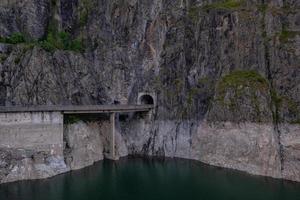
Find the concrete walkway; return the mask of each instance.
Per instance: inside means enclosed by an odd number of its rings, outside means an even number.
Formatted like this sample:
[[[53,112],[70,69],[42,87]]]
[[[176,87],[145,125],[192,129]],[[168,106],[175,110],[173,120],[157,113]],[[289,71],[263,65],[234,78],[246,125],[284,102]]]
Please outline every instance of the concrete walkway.
[[[152,105],[86,105],[82,106],[68,105],[63,105],[55,106],[57,105],[53,106],[7,106],[9,107],[4,106],[0,107],[0,113],[8,113],[29,112],[61,112],[65,114],[76,114],[95,113],[117,113],[138,112],[145,112],[149,111],[155,107]]]

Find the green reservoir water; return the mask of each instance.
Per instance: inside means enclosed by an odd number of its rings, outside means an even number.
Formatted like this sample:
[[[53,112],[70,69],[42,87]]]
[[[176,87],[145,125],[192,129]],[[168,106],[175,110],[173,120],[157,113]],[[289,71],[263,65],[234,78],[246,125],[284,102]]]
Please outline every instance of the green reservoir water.
[[[0,200],[295,200],[300,199],[300,184],[268,178],[253,176],[236,171],[207,166],[195,161],[181,160],[135,159],[125,159],[118,162],[106,161],[100,162],[95,165],[82,170],[76,171],[45,180],[31,181],[26,181],[0,185]]]

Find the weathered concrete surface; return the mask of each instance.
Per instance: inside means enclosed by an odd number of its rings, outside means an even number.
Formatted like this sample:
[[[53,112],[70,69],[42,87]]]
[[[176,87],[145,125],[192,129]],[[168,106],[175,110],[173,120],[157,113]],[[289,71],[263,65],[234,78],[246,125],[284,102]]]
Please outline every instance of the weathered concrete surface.
[[[63,116],[61,113],[49,112],[41,112],[39,113],[14,113],[0,114],[0,127],[1,125],[0,135],[1,139],[0,148],[23,148],[37,150],[35,149],[52,152],[53,154],[62,155],[63,145],[62,146],[63,128]]]
[[[20,180],[46,178],[65,172],[69,170],[64,161],[63,152],[63,118],[61,113],[51,112],[45,112],[41,113],[20,113],[0,114],[0,183]]]

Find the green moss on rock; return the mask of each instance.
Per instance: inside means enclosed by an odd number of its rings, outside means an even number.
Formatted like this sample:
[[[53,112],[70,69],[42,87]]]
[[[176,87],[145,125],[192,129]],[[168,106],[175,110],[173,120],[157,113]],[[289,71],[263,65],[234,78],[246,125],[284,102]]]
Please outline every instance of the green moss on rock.
[[[269,84],[268,80],[261,75],[255,71],[251,70],[238,70],[232,72],[221,79],[218,83],[216,87],[216,92],[214,101],[212,103],[208,117],[208,121],[222,121],[243,122],[247,121],[252,122],[268,122],[272,121],[272,113],[270,107],[271,99],[269,91]]]
[[[196,6],[191,6],[188,11],[188,16],[193,22],[197,22],[199,18],[199,13],[200,15],[201,11],[220,10],[235,10],[239,8],[243,5],[244,1],[245,0],[225,0],[221,1],[209,4],[203,6],[199,6],[195,5]]]
[[[219,93],[223,96],[225,95],[226,91],[227,90],[231,88],[232,89],[236,90],[236,91],[244,89],[246,87],[252,88],[260,90],[264,90],[268,89],[269,84],[267,79],[266,79],[256,72],[252,70],[247,70],[243,71],[241,70],[237,70],[223,77],[222,79],[219,83],[217,89]]]
[[[65,32],[60,32],[56,33],[52,32],[49,32],[46,39],[40,42],[41,47],[45,50],[51,52],[55,50],[56,49],[64,50],[68,50],[77,52],[81,52],[84,50],[84,46],[83,45],[82,40],[78,39],[72,39],[69,33]]]
[[[218,9],[218,10],[222,9],[220,10],[229,10],[236,9],[240,7],[241,7],[244,2],[243,0],[223,0],[225,1],[221,1],[213,3],[203,6],[203,9],[208,10]]]
[[[300,32],[298,31],[282,30],[280,34],[279,32],[279,38],[280,42],[285,43],[294,38],[298,35],[300,35]]]
[[[0,37],[0,43],[4,43],[15,44],[23,43],[25,42],[25,38],[22,33],[14,33],[8,37]]]

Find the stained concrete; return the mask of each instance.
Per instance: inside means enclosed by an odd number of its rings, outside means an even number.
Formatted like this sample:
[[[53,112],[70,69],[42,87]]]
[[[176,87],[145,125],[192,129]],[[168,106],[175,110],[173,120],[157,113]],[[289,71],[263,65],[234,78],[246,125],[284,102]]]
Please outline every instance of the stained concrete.
[[[18,113],[1,113],[0,118],[0,183],[9,182],[20,180],[35,179],[46,178],[69,171],[69,167],[65,163],[63,155],[63,115],[59,112],[22,112]]]
[[[44,151],[49,152],[53,155],[62,155],[63,149],[63,115],[59,112],[37,112],[33,113],[27,112],[29,113],[5,113],[0,114],[0,148],[21,148],[33,150]]]

